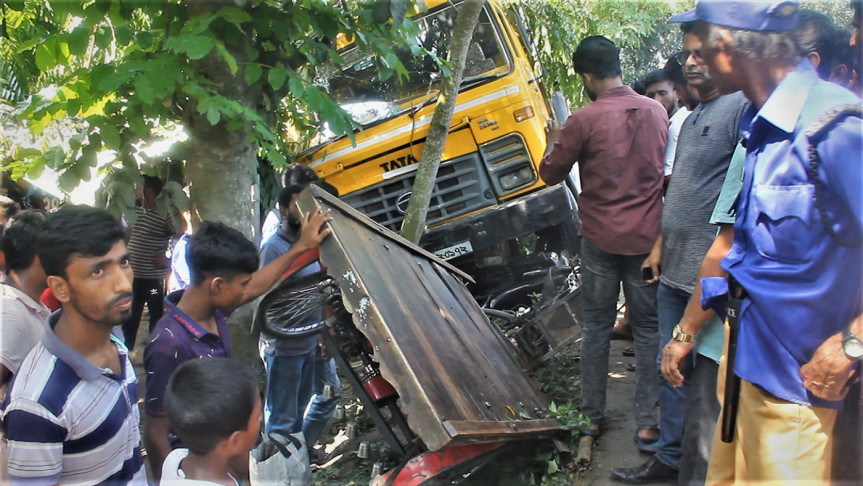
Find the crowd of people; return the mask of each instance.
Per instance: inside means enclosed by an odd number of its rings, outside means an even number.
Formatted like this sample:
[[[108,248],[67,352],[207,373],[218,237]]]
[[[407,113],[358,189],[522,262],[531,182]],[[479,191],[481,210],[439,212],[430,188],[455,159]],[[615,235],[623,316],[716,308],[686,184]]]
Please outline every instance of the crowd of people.
[[[16,483],[147,484],[142,443],[146,446],[152,481],[164,476],[166,484],[179,484],[186,480],[204,480],[219,484],[239,484],[248,473],[248,453],[259,437],[260,405],[257,374],[232,359],[226,318],[234,309],[264,294],[301,254],[316,247],[330,232],[322,226],[330,219],[325,212],[289,218],[293,244],[261,263],[257,247],[238,231],[220,222],[204,221],[187,240],[181,271],[189,272],[184,286],[163,298],[167,312],[152,323],[143,355],[146,383],[143,410],[146,416],[141,430],[138,381],[129,353],[137,336],[137,326],[127,327],[134,313],[140,321],[144,302],[152,315],[161,312],[163,301],[155,302],[149,289],[138,294],[135,259],[164,277],[166,272],[165,248],[174,228],[151,205],[160,188],[158,181],[147,177],[138,219],[128,228],[104,210],[85,206],[65,206],[51,215],[37,209],[15,213],[3,228],[4,281],[0,288],[0,374],[3,396],[2,480]],[[310,445],[318,439],[338,397],[315,401],[316,409],[306,417],[317,426],[308,435]],[[310,385],[282,425],[287,432],[302,431],[304,410],[315,389]],[[284,413],[288,405],[273,406],[268,395],[267,409]],[[302,369],[307,381],[315,383],[314,368]]]
[[[549,185],[561,181],[577,163],[584,191],[579,195],[584,322],[581,357],[583,384],[581,410],[591,423],[583,432],[597,437],[602,433],[609,354],[621,281],[636,355],[635,446],[654,455],[637,467],[610,469],[612,479],[633,485],[672,480],[686,485],[768,481],[860,481],[861,475],[860,391],[855,379],[863,353],[863,305],[860,298],[863,249],[863,122],[861,118],[860,1],[852,1],[854,33],[843,31],[820,12],[801,10],[797,2],[700,0],[695,9],[672,18],[683,31],[683,45],[661,70],[652,71],[631,87],[622,83],[618,47],[601,35],[582,40],[573,56],[573,64],[593,102],[548,129],[548,148],[539,171]]]
[[[854,34],[833,25],[824,14],[800,9],[795,0],[700,0],[695,9],[673,17],[684,33],[680,51],[631,87],[623,84],[619,48],[603,35],[584,38],[573,54],[573,66],[592,102],[560,124],[550,124],[540,174],[547,185],[561,182],[578,163],[580,176],[581,264],[583,273],[582,412],[589,420],[583,434],[602,436],[611,338],[622,281],[636,356],[634,445],[652,455],[643,465],[610,470],[613,479],[632,484],[677,480],[681,484],[808,480],[820,483],[862,479],[859,364],[863,357],[863,114],[861,110],[861,0],[853,0]],[[326,211],[302,215],[294,202],[311,183],[333,190],[305,166],[289,167],[276,209],[267,216],[261,249],[225,223],[204,220],[193,233],[187,213],[180,230],[157,209],[161,181],[146,175],[136,218],[127,225],[98,208],[68,205],[51,214],[31,209],[18,212],[13,201],[0,197],[0,217],[3,281],[0,287],[0,390],[3,396],[0,482],[143,484],[148,482],[239,485],[248,474],[249,453],[264,433],[301,437],[311,447],[318,441],[339,397],[340,382],[320,336],[288,340],[261,335],[260,352],[268,382],[262,396],[255,371],[232,358],[226,318],[238,307],[266,293],[298,258],[328,237]],[[145,304],[150,319],[143,359],[146,381],[141,422],[138,381],[131,358]],[[295,274],[296,278],[322,270],[315,262]],[[165,255],[173,238],[172,259]]]

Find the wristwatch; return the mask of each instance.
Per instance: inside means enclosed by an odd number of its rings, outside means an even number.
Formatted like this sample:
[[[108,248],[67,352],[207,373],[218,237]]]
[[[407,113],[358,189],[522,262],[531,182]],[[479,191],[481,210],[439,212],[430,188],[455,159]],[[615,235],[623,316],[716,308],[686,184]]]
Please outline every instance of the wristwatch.
[[[679,324],[673,328],[672,337],[675,341],[687,343],[694,343],[696,340],[696,335],[692,334],[687,334],[683,332]],[[863,349],[863,343],[861,343],[861,349]]]
[[[845,354],[847,358],[853,361],[859,361],[863,360],[863,342],[856,336],[852,333],[849,324],[849,326],[844,329],[842,333],[842,341]]]

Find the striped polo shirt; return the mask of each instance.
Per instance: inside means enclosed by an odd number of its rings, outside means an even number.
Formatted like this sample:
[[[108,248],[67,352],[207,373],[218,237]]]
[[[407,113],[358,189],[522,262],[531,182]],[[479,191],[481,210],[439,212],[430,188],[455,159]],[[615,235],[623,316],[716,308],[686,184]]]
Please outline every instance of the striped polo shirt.
[[[151,210],[138,206],[136,210],[137,218],[131,229],[128,245],[131,266],[133,270],[135,278],[146,279],[157,279],[164,278],[170,271],[170,266],[165,258],[165,254],[169,244],[169,239],[176,234],[170,217],[160,215],[157,210]],[[161,267],[157,262],[164,263]]]
[[[3,407],[3,421],[8,441],[8,471],[12,483],[61,484],[146,484],[146,475],[141,452],[141,437],[137,404],[139,393],[134,369],[121,342],[112,335],[112,341],[117,347],[123,371],[119,376],[110,370],[98,368],[62,341],[52,330],[63,311],[58,311],[49,318],[42,340],[25,359],[14,378]]]

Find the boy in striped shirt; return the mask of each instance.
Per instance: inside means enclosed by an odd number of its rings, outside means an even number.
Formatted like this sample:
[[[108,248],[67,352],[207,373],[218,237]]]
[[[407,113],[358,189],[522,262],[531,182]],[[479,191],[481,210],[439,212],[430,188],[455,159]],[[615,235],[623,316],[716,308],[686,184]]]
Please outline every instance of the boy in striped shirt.
[[[38,256],[47,275],[47,284],[62,304],[62,309],[49,318],[42,340],[26,357],[14,378],[1,411],[8,442],[8,469],[11,483],[66,484],[147,484],[140,444],[137,379],[121,337],[112,333],[112,329],[130,316],[132,274],[122,226],[106,211],[84,206],[67,206],[50,216],[41,230],[38,243]]]

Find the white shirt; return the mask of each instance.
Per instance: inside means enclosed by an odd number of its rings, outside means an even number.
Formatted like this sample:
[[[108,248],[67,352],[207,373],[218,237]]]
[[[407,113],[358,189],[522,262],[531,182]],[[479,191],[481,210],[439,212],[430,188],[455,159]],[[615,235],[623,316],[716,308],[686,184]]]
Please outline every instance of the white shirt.
[[[160,484],[167,486],[222,486],[221,484],[209,481],[191,479],[186,477],[186,473],[182,470],[181,465],[182,461],[188,456],[189,452],[187,448],[179,448],[171,451],[165,459],[162,468],[162,474]],[[236,479],[232,477],[236,485],[240,486]]]
[[[664,175],[667,176],[671,175],[674,163],[675,153],[680,131],[683,123],[690,113],[690,111],[685,107],[680,107],[669,120],[668,138],[665,156],[665,168]]]
[[[0,363],[11,372],[15,374],[26,356],[42,338],[45,328],[45,324],[51,313],[49,309],[39,301],[35,301],[25,293],[7,284],[2,284],[0,288],[0,339]]]

